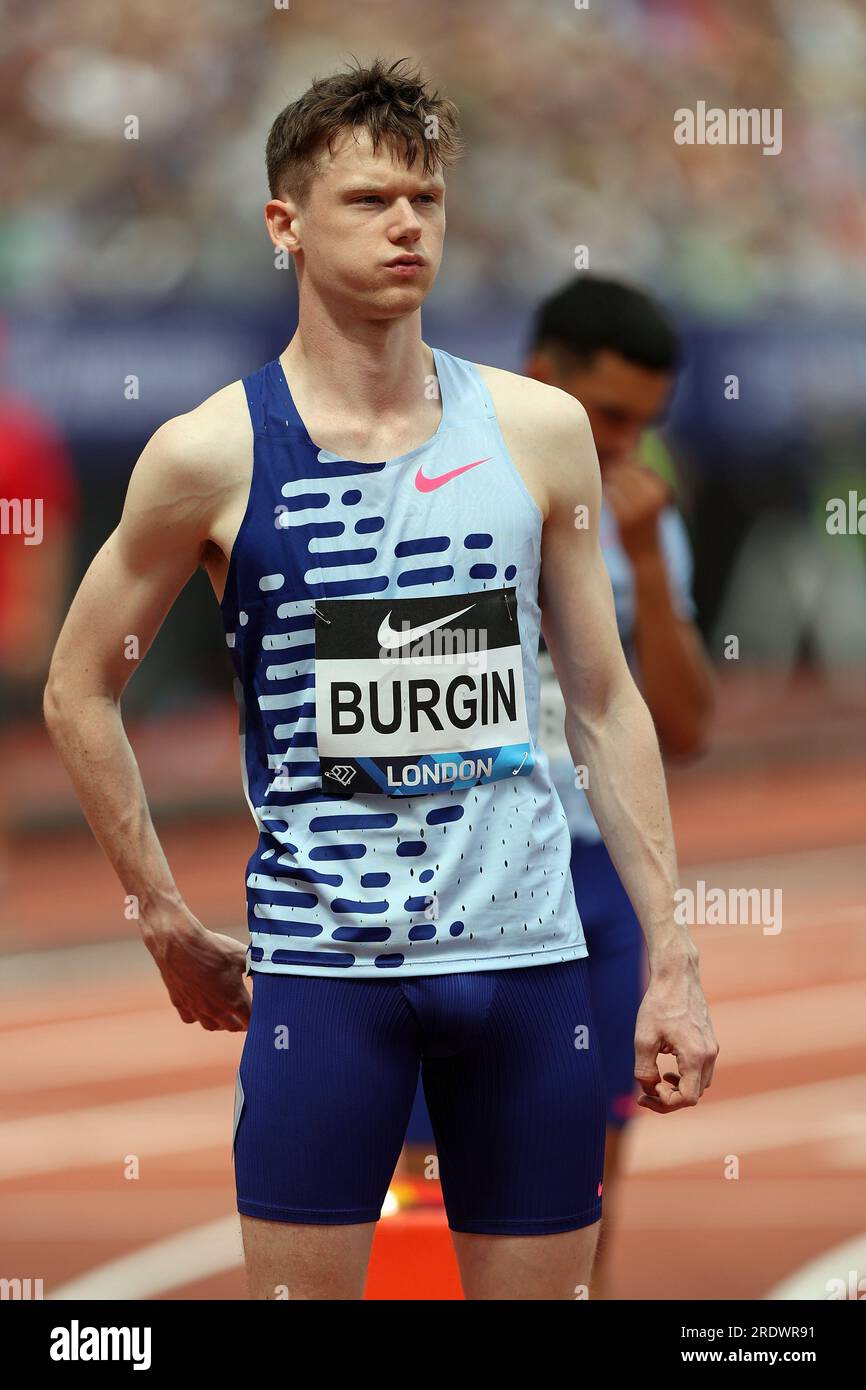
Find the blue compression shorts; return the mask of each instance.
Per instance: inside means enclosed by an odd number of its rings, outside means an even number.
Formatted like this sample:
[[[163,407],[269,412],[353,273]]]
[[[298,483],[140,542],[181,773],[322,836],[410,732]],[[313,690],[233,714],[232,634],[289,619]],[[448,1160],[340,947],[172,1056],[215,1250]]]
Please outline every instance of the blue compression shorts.
[[[237,1077],[233,1148],[238,1212],[249,1216],[293,1223],[344,1224],[377,1222],[403,1142],[420,1071],[434,1132],[442,1191],[450,1229],[461,1232],[520,1235],[558,1233],[592,1224],[601,1218],[605,1131],[605,1090],[588,986],[587,959],[545,965],[402,979],[361,980],[252,972],[253,1004]]]
[[[646,988],[645,949],[641,926],[604,844],[572,841],[571,867],[576,898],[589,953],[589,973],[592,1002],[599,1029],[600,1050],[607,1098],[607,1123],[619,1129],[637,1112],[636,1097],[640,1092],[634,1077],[635,1061],[634,1037],[637,1014]]]
[[[571,865],[575,894],[587,944],[591,1000],[597,1023],[607,1108],[607,1125],[621,1129],[638,1110],[636,1099],[634,1036],[637,1013],[646,987],[644,942],[638,919],[603,843],[572,840]],[[433,1145],[433,1132],[424,1093],[419,1084],[407,1130],[408,1143]]]

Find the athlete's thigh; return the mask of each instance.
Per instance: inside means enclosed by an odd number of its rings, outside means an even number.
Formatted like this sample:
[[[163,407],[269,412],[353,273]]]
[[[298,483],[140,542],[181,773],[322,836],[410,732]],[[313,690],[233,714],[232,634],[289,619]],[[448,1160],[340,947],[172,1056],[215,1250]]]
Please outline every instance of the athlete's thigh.
[[[467,1300],[567,1300],[588,1298],[591,1273],[601,1224],[599,1220],[590,1225],[557,1234],[528,1237],[470,1234],[452,1231],[452,1239],[460,1271],[462,1287]]]
[[[298,1224],[258,1219],[241,1214],[240,1218],[249,1297],[255,1300],[299,1299],[304,1300],[363,1300],[371,1248],[376,1227],[375,1223],[340,1225]]]
[[[457,1233],[515,1238],[559,1236],[596,1224],[601,1216],[605,1128],[605,1097],[584,959],[559,964],[495,971],[496,986],[481,1027],[471,1043],[452,1056],[424,1059],[424,1085],[436,1137],[440,1176],[449,1225]],[[564,1270],[579,1262],[588,1239],[558,1242],[564,1254]]]
[[[238,1212],[252,1220],[243,1224],[251,1276],[259,1287],[287,1286],[291,1297],[339,1296],[306,1292],[311,1269],[331,1265],[337,1283],[347,1259],[365,1269],[373,1225],[378,1219],[401,1146],[417,1080],[418,1062],[417,1025],[399,989],[387,981],[351,980],[254,972],[251,1016],[238,1071],[234,1157]],[[284,1228],[269,1234],[258,1229],[267,1222]],[[351,1235],[339,1228],[370,1226]],[[314,1234],[303,1227],[329,1228]]]

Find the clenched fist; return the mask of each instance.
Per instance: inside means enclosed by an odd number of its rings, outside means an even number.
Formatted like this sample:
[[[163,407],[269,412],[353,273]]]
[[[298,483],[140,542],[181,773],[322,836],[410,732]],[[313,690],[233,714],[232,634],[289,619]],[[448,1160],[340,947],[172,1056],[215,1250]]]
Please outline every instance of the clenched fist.
[[[673,501],[673,493],[669,484],[651,468],[632,462],[609,466],[603,477],[604,497],[616,520],[622,545],[626,553],[632,561],[659,552],[658,519],[661,513]]]

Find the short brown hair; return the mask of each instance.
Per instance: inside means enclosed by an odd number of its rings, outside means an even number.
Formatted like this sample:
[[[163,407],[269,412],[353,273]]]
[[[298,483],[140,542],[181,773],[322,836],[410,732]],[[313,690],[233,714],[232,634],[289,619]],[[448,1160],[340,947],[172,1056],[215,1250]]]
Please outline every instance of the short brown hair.
[[[363,126],[369,131],[374,152],[384,139],[402,147],[407,169],[411,167],[421,149],[424,173],[429,175],[459,158],[463,151],[456,104],[434,92],[429,93],[419,71],[402,69],[409,59],[398,59],[389,66],[379,57],[368,67],[356,66],[324,78],[316,78],[300,98],[286,106],[271,125],[266,147],[267,177],[272,198],[292,197],[303,206],[309,196],[323,142],[333,156],[333,139],[340,131]],[[427,123],[433,118],[434,137],[428,133]]]

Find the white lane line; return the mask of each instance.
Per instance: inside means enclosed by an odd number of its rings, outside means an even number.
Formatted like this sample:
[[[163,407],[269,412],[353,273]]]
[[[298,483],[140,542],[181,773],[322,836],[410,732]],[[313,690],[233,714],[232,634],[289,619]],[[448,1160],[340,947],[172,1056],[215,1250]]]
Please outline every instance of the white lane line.
[[[145,1161],[164,1156],[230,1147],[235,1088],[228,1085],[14,1120],[0,1124],[0,1181],[39,1174],[110,1165],[121,1171],[129,1154]],[[627,1147],[627,1171],[647,1173],[712,1161],[721,1167],[728,1153],[741,1155],[814,1143],[830,1147],[829,1161],[837,1142],[851,1139],[855,1118],[866,1111],[866,1075],[853,1075],[806,1085],[779,1089],[740,1098],[714,1102],[706,1095],[697,1107],[683,1114],[662,1116],[640,1114]]]
[[[788,1177],[754,1178],[749,1170],[737,1181],[718,1176],[691,1179],[678,1176],[668,1181],[658,1176],[626,1183],[617,1195],[617,1222],[624,1230],[666,1232],[677,1230],[691,1234],[693,1244],[712,1239],[715,1232],[817,1232],[824,1237],[828,1231],[846,1231],[866,1220],[866,1199],[862,1178],[833,1179],[830,1191],[824,1174],[796,1180]]]
[[[625,1185],[621,1195],[619,1220],[627,1230],[682,1230],[702,1233],[717,1230],[815,1231],[845,1231],[866,1221],[866,1193],[861,1175],[834,1176],[829,1183],[824,1172],[807,1178],[752,1177],[736,1182],[709,1176],[694,1178],[676,1176],[668,1180],[655,1175]],[[183,1213],[183,1220],[197,1224],[213,1220],[234,1205],[229,1182],[219,1181],[210,1163],[208,1187],[198,1187],[195,1167],[186,1186],[155,1187],[135,1193],[113,1190],[105,1184],[77,1189],[72,1201],[68,1189],[0,1192],[0,1225],[5,1243],[31,1243],[49,1229],[53,1245],[87,1243],[90,1248],[103,1240],[130,1250],[154,1238],[155,1232],[173,1230],[173,1213]]]
[[[96,1268],[47,1293],[48,1300],[144,1300],[236,1268],[244,1264],[239,1217],[234,1214],[160,1240]],[[837,1246],[799,1269],[764,1294],[764,1300],[828,1300],[832,1291],[838,1299],[857,1297],[859,1281],[863,1281],[861,1294],[866,1291],[866,1233]]]
[[[4,1069],[0,1081],[0,1095],[35,1094],[38,1090],[114,1081],[119,1079],[191,1071],[195,1068],[237,1066],[245,1033],[225,1031],[210,1032],[197,1025],[183,1025],[174,1011],[164,1007],[151,1009],[136,1009],[120,1014],[17,1028],[3,1040]]]
[[[152,958],[140,937],[135,923],[129,922],[132,939],[118,936],[101,942],[48,947],[43,950],[1,954],[0,995],[16,999],[22,986],[32,985],[66,994],[71,983],[80,983],[84,989],[92,988],[95,978],[102,982],[106,976],[115,975],[138,980],[153,980],[160,986],[159,976]],[[246,945],[247,935],[245,926],[213,924],[210,929],[229,935]],[[99,988],[103,993],[108,986],[101,982]]]
[[[866,1296],[866,1232],[865,1232],[827,1251],[801,1266],[763,1295],[764,1300],[799,1300],[822,1301],[863,1300]]]
[[[843,982],[800,989],[788,988],[777,993],[712,1002],[712,1020],[720,1045],[719,1068],[735,1065],[758,1065],[766,1061],[809,1056],[846,1048],[862,1047],[866,1054],[866,980],[848,980]]]
[[[239,1217],[236,1213],[158,1241],[94,1269],[66,1283],[47,1295],[48,1300],[144,1300],[171,1289],[236,1268],[244,1262]]]
[[[148,963],[150,957],[141,940],[114,939],[103,943],[56,947],[38,951],[9,954],[2,957],[2,992],[14,995],[23,983],[66,984],[79,978],[85,980],[93,975],[127,971]]]
[[[846,1133],[842,1134],[828,1157],[830,1165],[838,1171],[853,1170],[866,1173],[866,1115],[860,1114],[846,1117],[850,1122],[850,1127]]]
[[[627,1173],[652,1173],[711,1159],[717,1161],[720,1181],[726,1157],[816,1142],[830,1143],[859,1126],[861,1114],[866,1107],[866,1075],[705,1105],[676,1118],[651,1117],[634,1126],[625,1156]],[[67,1283],[48,1296],[57,1299],[145,1299],[242,1264],[238,1217],[233,1215],[155,1243]],[[211,1104],[214,1092],[203,1092],[180,1098],[186,1122],[171,1133],[154,1131],[151,1116],[148,1154],[204,1147],[200,1120],[188,1123],[191,1113]],[[866,1250],[861,1258],[859,1247],[848,1256],[835,1253],[826,1276],[822,1265],[817,1279],[821,1286],[827,1277],[847,1277],[847,1269],[866,1267]],[[823,1297],[827,1294],[780,1293],[773,1291],[767,1297]],[[58,1149],[62,1150],[52,1119],[48,1123]],[[70,1166],[67,1152],[58,1166]],[[812,1286],[817,1276],[810,1272]]]
[[[866,1113],[866,1073],[806,1085],[784,1088],[728,1100],[712,1102],[710,1091],[688,1112],[663,1116],[647,1112],[634,1127],[626,1153],[626,1172],[649,1173],[706,1162],[715,1162],[720,1176],[729,1155],[737,1156],[811,1144],[834,1147],[837,1142],[851,1134],[851,1114]]]
[[[766,939],[771,940],[783,939],[787,933],[809,929],[824,932],[828,929],[850,927],[862,928],[866,923],[866,913],[861,903],[854,903],[829,911],[817,902],[813,910],[801,913],[784,910],[782,920],[782,930],[774,936],[767,934]],[[723,940],[745,932],[762,933],[762,924],[735,923],[717,924],[698,924],[691,929],[699,934],[698,941],[710,941]],[[712,875],[703,875],[707,888],[728,886],[715,880]],[[691,888],[697,879],[682,878],[681,887]],[[791,890],[781,885],[783,889],[784,901],[789,904],[792,896]],[[759,886],[752,881],[751,886]]]
[[[866,841],[855,841],[841,845],[808,848],[774,849],[753,855],[745,854],[741,857],[714,859],[703,854],[699,860],[688,861],[686,866],[690,874],[695,873],[701,864],[712,864],[714,871],[720,873],[740,873],[744,867],[751,871],[758,864],[772,865],[793,862],[796,867],[811,877],[815,875],[815,864],[820,865],[826,860],[840,860],[844,863],[849,860],[853,871],[862,865]]]
[[[236,1268],[244,1263],[239,1214],[235,1213],[149,1244],[125,1256],[113,1260],[67,1282],[46,1295],[47,1300],[144,1300]],[[381,1214],[385,1219],[397,1211],[396,1201],[389,1191]]]
[[[235,1086],[228,1085],[14,1120],[0,1124],[0,1180],[107,1165],[121,1175],[130,1154],[145,1162],[166,1155],[195,1152],[213,1147],[230,1149]]]
[[[165,1007],[17,1028],[4,1043],[4,1068],[0,1078],[0,1096],[35,1095],[39,1090],[78,1085],[90,1085],[126,1077],[179,1075],[209,1067],[237,1066],[245,1034],[211,1033],[198,1027],[185,1028]],[[722,1049],[720,1061],[727,1066],[812,1055],[848,1047],[866,1046],[866,1013],[863,1004],[866,981],[849,979],[843,982],[712,1002],[713,1021]],[[63,1113],[63,1101],[51,1104],[56,1113]]]
[[[17,1241],[27,1244],[49,1232],[52,1247],[84,1243],[91,1249],[100,1242],[109,1242],[112,1249],[130,1250],[155,1238],[159,1232],[169,1233],[178,1219],[196,1225],[216,1218],[230,1208],[222,1165],[216,1166],[207,1154],[203,1165],[191,1164],[185,1183],[179,1171],[170,1184],[92,1181],[64,1188],[62,1175],[53,1187],[50,1177],[24,1191],[19,1183],[0,1191],[0,1228],[5,1246]],[[842,1181],[852,1183],[858,1180],[849,1176]]]

